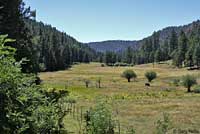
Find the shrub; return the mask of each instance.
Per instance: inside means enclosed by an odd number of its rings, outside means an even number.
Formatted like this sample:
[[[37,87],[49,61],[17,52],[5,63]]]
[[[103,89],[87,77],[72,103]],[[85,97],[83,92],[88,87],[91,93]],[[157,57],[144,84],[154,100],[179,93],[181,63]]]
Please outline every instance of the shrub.
[[[104,65],[102,62],[101,67],[105,67],[105,63]]]
[[[194,93],[200,93],[200,85],[198,85],[194,87]]]
[[[117,62],[113,65],[115,66],[118,67],[116,66],[124,67],[129,66],[129,64],[121,62]]]
[[[197,84],[196,78],[194,76],[190,75],[185,75],[184,77],[183,75],[182,82],[183,86],[186,87],[188,92],[191,92],[191,87],[196,84]]]
[[[85,84],[86,88],[88,88],[90,83],[92,82],[88,79],[83,79],[83,81]]]
[[[169,114],[164,113],[163,116],[163,120],[158,120],[156,124],[158,125],[156,126],[157,132],[155,133],[160,134],[167,134],[168,131],[172,128],[172,124],[169,117]]]
[[[122,75],[122,77],[126,78],[128,81],[129,83],[132,78],[136,79],[135,78],[137,77],[136,73],[132,70],[125,70]]]
[[[43,72],[47,69],[46,68],[44,63],[40,63],[39,65],[39,69],[42,73]]]
[[[155,79],[156,79],[157,75],[156,72],[152,71],[148,71],[150,72],[146,72],[145,75],[145,76],[148,80],[150,82]]]
[[[129,127],[127,130],[126,134],[136,134],[136,132],[134,128],[133,127]]]
[[[94,108],[90,111],[88,112],[86,117],[87,117],[86,122],[87,120],[86,124],[88,125],[87,128],[88,134],[114,134],[114,126],[115,128],[114,122],[112,118],[112,114],[111,109],[107,103],[105,102],[98,102]]]
[[[178,78],[172,80],[172,84],[175,86],[179,86],[180,82],[180,79],[176,79]]]
[[[98,78],[97,78],[96,82],[96,86],[97,88],[101,88],[101,77],[100,77]]]

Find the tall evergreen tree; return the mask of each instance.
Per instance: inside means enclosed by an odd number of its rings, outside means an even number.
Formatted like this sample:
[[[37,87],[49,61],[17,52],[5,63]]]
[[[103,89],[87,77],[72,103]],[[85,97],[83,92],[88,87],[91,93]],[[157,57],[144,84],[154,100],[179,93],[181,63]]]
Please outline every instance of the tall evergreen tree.
[[[193,58],[194,50],[193,46],[191,46],[187,52],[186,55],[186,60],[185,58],[186,64],[186,66],[192,67],[194,64]]]
[[[175,51],[178,47],[178,39],[177,34],[174,29],[173,29],[171,33],[171,35],[169,43],[169,55],[171,56],[174,50]]]
[[[184,32],[182,31],[181,30],[180,36],[178,42],[178,52],[180,56],[180,64],[181,64],[185,61],[185,57],[187,52],[188,46],[188,40]]]
[[[200,45],[198,45],[200,44],[196,45],[193,56],[193,60],[195,64],[195,65],[199,67],[200,65]]]
[[[160,48],[156,50],[155,57],[155,62],[159,62],[158,63],[162,60],[162,52]]]
[[[17,49],[17,52],[15,57],[17,61],[21,60],[23,58],[27,58],[27,60],[22,66],[23,73],[24,72],[37,72],[38,70],[37,62],[35,58],[36,58],[35,53],[36,52],[34,46],[33,46],[31,41],[31,37],[27,28],[26,28],[24,20],[28,19],[30,18],[32,14],[31,13],[30,8],[25,8],[25,5],[22,0],[8,0],[10,1],[5,0],[1,0],[0,3],[0,7],[2,7],[0,13],[1,18],[0,21],[0,28],[1,34],[8,34],[8,37],[16,40],[16,42],[12,44],[8,43],[5,45],[9,45]]]
[[[90,61],[90,59],[88,53],[85,53],[84,55],[83,62],[85,63],[89,63]]]
[[[126,51],[126,63],[131,64],[132,60],[132,55],[133,57],[132,53],[133,55],[133,51],[131,47],[128,47]]]

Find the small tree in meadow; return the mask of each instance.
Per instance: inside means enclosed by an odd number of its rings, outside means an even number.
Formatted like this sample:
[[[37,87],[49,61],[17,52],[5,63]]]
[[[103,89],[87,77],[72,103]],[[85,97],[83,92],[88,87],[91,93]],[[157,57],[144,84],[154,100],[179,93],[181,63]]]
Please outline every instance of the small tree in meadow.
[[[122,77],[126,78],[128,81],[129,83],[131,79],[134,78],[134,79],[138,77],[137,76],[136,73],[132,70],[125,70],[122,75]]]
[[[148,71],[150,72],[146,72],[145,75],[145,76],[148,80],[148,82],[150,82],[155,79],[157,78],[157,76],[156,72],[152,71]]]
[[[191,92],[191,87],[196,84],[197,84],[196,78],[193,76],[189,75],[185,75],[184,77],[183,75],[182,82],[183,86],[187,88],[188,92]]]
[[[96,83],[98,88],[101,88],[101,77],[99,77],[98,79],[97,77]]]
[[[84,81],[86,88],[88,88],[90,83],[90,81],[91,80],[87,79],[82,80]]]
[[[167,134],[170,129],[171,131],[172,127],[172,123],[169,117],[169,114],[165,113],[163,115],[163,120],[158,120],[156,123],[156,130],[157,130],[156,134]]]

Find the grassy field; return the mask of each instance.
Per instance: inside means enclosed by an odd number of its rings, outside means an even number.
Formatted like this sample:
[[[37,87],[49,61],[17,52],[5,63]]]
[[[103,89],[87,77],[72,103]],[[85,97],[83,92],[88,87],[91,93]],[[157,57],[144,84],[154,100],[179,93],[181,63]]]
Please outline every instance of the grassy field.
[[[40,76],[45,87],[61,89],[66,88],[70,91],[70,96],[76,99],[77,102],[76,106],[80,108],[81,107],[85,110],[89,108],[95,104],[95,102],[99,97],[107,99],[111,103],[113,111],[113,115],[120,120],[121,128],[121,133],[125,133],[126,129],[132,125],[135,129],[137,134],[155,134],[156,126],[155,124],[157,120],[162,119],[164,113],[168,113],[175,129],[179,129],[184,131],[189,130],[200,130],[200,94],[186,93],[186,89],[181,86],[176,87],[172,85],[172,80],[187,74],[193,74],[199,78],[200,73],[199,71],[188,71],[185,69],[178,69],[166,64],[156,64],[153,68],[152,64],[133,66],[135,67],[101,67],[101,63],[92,63],[90,64],[82,64],[73,66],[71,69],[64,71],[40,73]],[[66,129],[78,134],[78,122],[70,116],[67,116],[65,122]],[[125,79],[121,77],[122,72],[127,69],[133,69],[137,74],[138,78],[130,83]],[[152,82],[151,87],[145,87],[146,78],[144,77],[144,73],[150,70],[157,72],[158,78]],[[96,88],[96,79],[101,78],[102,89]],[[90,81],[89,88],[85,88],[85,84],[82,79],[89,79]]]

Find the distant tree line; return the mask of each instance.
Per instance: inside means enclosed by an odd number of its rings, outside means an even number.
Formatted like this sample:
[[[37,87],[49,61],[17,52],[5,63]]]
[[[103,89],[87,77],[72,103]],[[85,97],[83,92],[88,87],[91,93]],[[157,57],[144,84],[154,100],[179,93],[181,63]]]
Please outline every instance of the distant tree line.
[[[159,62],[168,60],[172,60],[174,65],[178,67],[199,67],[200,65],[200,23],[198,23],[198,22],[193,24],[191,29],[188,31],[184,32],[183,30],[179,32],[174,29],[173,29],[169,32],[171,32],[167,38],[163,39],[160,38],[160,31],[158,32],[154,32],[153,35],[141,41],[140,46],[140,48],[136,49],[129,47],[123,52],[105,52],[104,54],[100,55],[99,61],[102,62],[106,63],[108,65],[113,64],[117,62],[119,62],[136,65],[137,64],[155,63],[155,62],[159,63]]]

